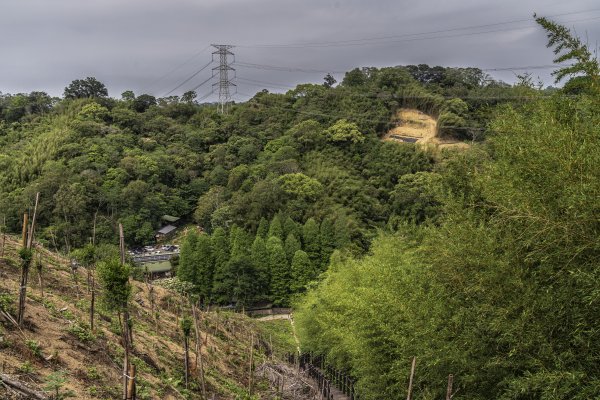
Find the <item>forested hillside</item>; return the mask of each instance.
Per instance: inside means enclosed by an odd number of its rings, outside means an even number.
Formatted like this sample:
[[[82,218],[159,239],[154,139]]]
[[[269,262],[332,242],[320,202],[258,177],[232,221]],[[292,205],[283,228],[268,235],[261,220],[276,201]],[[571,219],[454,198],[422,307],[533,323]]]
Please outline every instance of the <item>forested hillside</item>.
[[[24,211],[37,216],[28,238],[76,259],[88,272],[88,286],[97,272],[104,290],[127,291],[123,304],[114,303],[126,353],[130,286],[125,249],[153,243],[163,215],[179,217],[186,225],[179,258],[173,260],[176,287],[190,300],[191,311],[221,305],[240,309],[259,304],[293,307],[303,350],[317,354],[352,377],[362,400],[405,397],[412,357],[418,361],[412,388],[416,399],[443,398],[449,373],[454,377],[454,398],[539,400],[596,398],[600,396],[598,290],[600,164],[600,67],[591,50],[567,29],[538,17],[556,54],[556,81],[567,80],[561,89],[542,89],[525,73],[514,86],[494,80],[479,69],[415,66],[351,69],[339,84],[328,74],[324,84],[303,84],[285,93],[258,92],[249,101],[232,105],[229,113],[219,113],[216,105],[196,102],[196,93],[160,98],[126,91],[116,100],[96,78],[77,79],[65,88],[63,98],[53,98],[42,92],[0,95],[0,221],[4,232],[19,233]],[[425,115],[438,136],[468,143],[452,151],[386,140],[401,114]],[[31,242],[18,254],[23,272],[33,261]],[[118,260],[119,225],[125,236]],[[3,265],[16,264],[16,251]],[[154,381],[154,392],[168,388]],[[38,192],[40,204],[33,210]]]
[[[453,374],[453,398],[476,399],[591,399],[600,396],[598,364],[600,326],[598,316],[600,270],[599,266],[600,130],[599,63],[585,45],[566,29],[541,18],[537,21],[549,31],[550,46],[555,48],[558,62],[572,61],[572,66],[557,69],[555,76],[571,78],[559,93],[527,103],[500,106],[491,123],[485,144],[437,163],[432,171],[417,174],[435,174],[439,189],[429,195],[429,220],[422,224],[399,223],[397,232],[380,233],[367,257],[359,258],[336,252],[322,282],[297,303],[296,321],[304,344],[314,353],[326,355],[329,362],[355,376],[364,399],[402,398],[407,394],[412,357],[417,357],[413,389],[414,399],[438,399],[447,394],[448,375]]]
[[[195,103],[195,93],[158,99],[146,94],[123,93],[120,101],[109,97],[104,85],[93,78],[74,81],[65,88],[64,99],[54,99],[41,92],[1,96],[0,106],[0,218],[6,218],[6,230],[19,233],[22,211],[32,209],[36,192],[40,198],[37,238],[51,248],[69,252],[88,243],[94,234],[96,244],[117,243],[117,223],[122,223],[128,246],[152,244],[162,215],[174,215],[197,224],[212,237],[210,246],[206,235],[191,239],[181,255],[181,277],[196,284],[206,302],[245,304],[268,299],[286,305],[291,294],[299,291],[325,269],[333,249],[347,249],[356,255],[366,251],[377,230],[401,220],[420,222],[430,212],[427,204],[420,205],[413,197],[429,189],[434,163],[432,155],[415,146],[384,142],[379,139],[393,126],[392,117],[400,107],[414,107],[438,119],[438,135],[470,140],[484,140],[483,133],[497,103],[526,101],[541,94],[524,84],[513,87],[493,80],[478,69],[419,66],[355,69],[347,73],[342,83],[335,86],[329,77],[324,85],[306,84],[279,95],[261,91],[247,102],[234,105],[230,114],[219,114],[215,105]],[[206,268],[194,267],[197,258],[205,260]]]

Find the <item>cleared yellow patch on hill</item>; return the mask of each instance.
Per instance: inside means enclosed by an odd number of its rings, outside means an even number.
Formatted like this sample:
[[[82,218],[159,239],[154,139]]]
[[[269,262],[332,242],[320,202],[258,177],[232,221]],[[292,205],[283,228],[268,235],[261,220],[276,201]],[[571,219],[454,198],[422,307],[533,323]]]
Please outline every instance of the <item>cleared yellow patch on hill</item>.
[[[437,130],[437,121],[432,117],[416,109],[402,108],[397,111],[393,119],[395,127],[386,133],[382,139],[385,141],[391,141],[409,143],[414,143],[434,149],[453,148],[464,149],[469,147],[469,144],[450,138],[441,138],[436,136]]]

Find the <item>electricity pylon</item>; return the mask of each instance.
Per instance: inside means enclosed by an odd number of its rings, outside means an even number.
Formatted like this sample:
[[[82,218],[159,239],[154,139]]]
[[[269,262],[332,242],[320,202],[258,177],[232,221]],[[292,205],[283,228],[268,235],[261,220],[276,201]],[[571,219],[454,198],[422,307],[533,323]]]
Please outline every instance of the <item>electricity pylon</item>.
[[[230,87],[237,87],[231,80],[229,72],[232,71],[235,78],[235,69],[230,66],[229,61],[229,56],[234,57],[234,53],[229,50],[235,46],[229,45],[223,45],[211,44],[217,50],[212,53],[214,60],[214,55],[219,55],[219,61],[220,63],[218,67],[213,68],[213,76],[217,69],[219,72],[219,82],[212,85],[214,86],[219,85],[219,102],[218,111],[222,114],[227,113],[228,106],[231,100]]]

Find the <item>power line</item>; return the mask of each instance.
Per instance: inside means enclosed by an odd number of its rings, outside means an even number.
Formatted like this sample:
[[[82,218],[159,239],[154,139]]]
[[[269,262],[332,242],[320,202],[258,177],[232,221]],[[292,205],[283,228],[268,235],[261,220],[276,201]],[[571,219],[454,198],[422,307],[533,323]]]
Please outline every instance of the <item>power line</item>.
[[[461,33],[450,35],[442,35],[422,37],[417,37],[401,39],[383,41],[360,43],[334,44],[328,44],[305,46],[284,46],[287,48],[299,48],[306,47],[317,48],[340,47],[344,47],[363,46],[368,45],[372,46],[391,45],[409,42],[438,39],[446,39],[451,38],[472,36],[493,33],[514,31],[535,29],[537,25],[530,25],[532,26],[514,28],[496,29],[491,30]],[[600,15],[596,17],[593,17],[568,21],[564,23],[587,21],[600,19]],[[269,48],[284,47],[282,46],[273,46]]]
[[[234,64],[243,68],[248,68],[268,70],[276,71],[289,72],[319,73],[344,73],[348,71],[340,71],[324,70],[304,68],[297,67],[277,66],[261,64],[242,62],[236,61]]]
[[[201,72],[211,65],[213,61],[212,60],[206,64],[201,68],[187,78],[173,89],[168,92],[164,95],[162,96],[164,97],[170,94],[184,85],[196,76]]]
[[[246,82],[250,84],[256,83],[257,84],[262,85],[260,84],[265,85],[277,88],[284,88],[293,89],[297,87],[295,86],[287,85],[283,84],[279,84],[275,83],[256,80],[240,77],[236,77],[237,80],[242,82],[242,83]]]
[[[195,91],[196,90],[211,80],[215,76],[211,76],[204,81],[197,85],[193,88],[192,87],[191,91]]]
[[[330,41],[307,43],[288,43],[272,44],[236,45],[237,47],[254,48],[289,48],[347,46],[373,44],[369,42],[375,42],[384,40],[404,38],[415,36],[420,36],[443,33],[454,32],[464,30],[481,29],[495,26],[508,25],[517,23],[530,22],[535,21],[532,17],[506,21],[501,22],[476,25],[415,33],[408,33],[395,35],[334,41]],[[549,18],[554,18],[563,16],[580,14],[592,12],[600,10],[600,8],[593,8],[595,9],[556,14],[546,17]],[[454,37],[466,35],[504,31],[504,30],[493,30],[491,31],[465,33],[457,35],[446,36],[441,37]],[[428,38],[413,38],[413,40],[424,40],[440,38],[440,36]],[[522,27],[520,28],[510,28],[506,30],[526,29],[531,27]],[[588,20],[590,19],[583,19],[566,22],[575,22]]]
[[[200,102],[206,99],[211,96],[214,92],[214,91],[212,88],[211,91],[197,100],[197,102]]]
[[[141,91],[145,91],[164,79],[171,74],[190,62],[210,48],[210,45],[207,45],[207,46],[187,59],[183,62],[172,69],[160,77],[156,79],[151,83],[145,87],[146,88]]]

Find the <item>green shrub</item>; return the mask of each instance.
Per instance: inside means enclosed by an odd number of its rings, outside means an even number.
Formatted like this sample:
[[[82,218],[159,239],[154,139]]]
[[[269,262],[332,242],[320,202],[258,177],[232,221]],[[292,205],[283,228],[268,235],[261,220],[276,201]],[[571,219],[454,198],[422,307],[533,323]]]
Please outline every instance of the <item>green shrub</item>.
[[[78,338],[82,342],[87,342],[91,341],[95,339],[94,335],[92,334],[88,325],[80,321],[78,321],[70,326],[67,330],[68,332]]]

